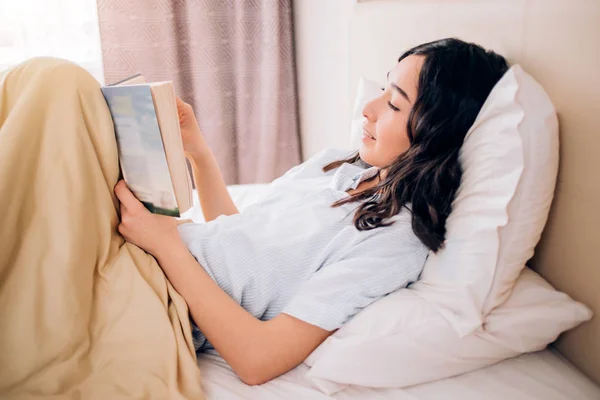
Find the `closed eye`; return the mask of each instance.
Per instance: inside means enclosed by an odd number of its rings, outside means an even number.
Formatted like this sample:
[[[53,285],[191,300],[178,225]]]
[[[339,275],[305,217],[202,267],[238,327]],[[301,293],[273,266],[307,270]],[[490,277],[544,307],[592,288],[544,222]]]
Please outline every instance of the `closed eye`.
[[[388,106],[393,110],[396,111],[400,111],[400,109],[396,107],[389,101],[387,101]]]

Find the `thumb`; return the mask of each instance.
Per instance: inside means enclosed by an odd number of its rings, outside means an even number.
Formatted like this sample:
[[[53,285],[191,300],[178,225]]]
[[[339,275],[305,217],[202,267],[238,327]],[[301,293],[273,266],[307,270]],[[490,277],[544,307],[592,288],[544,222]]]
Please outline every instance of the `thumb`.
[[[124,180],[120,180],[115,187],[114,191],[117,197],[122,204],[126,208],[130,208],[134,209],[140,202],[129,189],[125,181]]]
[[[182,99],[177,96],[176,97],[176,103],[178,111],[180,115],[185,115],[188,111],[188,107],[192,107],[189,104],[185,103]]]

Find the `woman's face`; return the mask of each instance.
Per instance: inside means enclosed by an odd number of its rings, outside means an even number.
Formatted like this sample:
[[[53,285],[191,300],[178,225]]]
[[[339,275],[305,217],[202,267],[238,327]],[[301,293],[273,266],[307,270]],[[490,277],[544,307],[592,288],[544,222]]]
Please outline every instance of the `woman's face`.
[[[365,105],[363,111],[366,121],[363,126],[362,146],[359,151],[361,159],[373,166],[384,168],[390,165],[398,156],[406,151],[410,145],[406,127],[408,117],[417,94],[419,76],[424,57],[420,56],[410,55],[397,64],[388,74],[388,82],[381,95]]]

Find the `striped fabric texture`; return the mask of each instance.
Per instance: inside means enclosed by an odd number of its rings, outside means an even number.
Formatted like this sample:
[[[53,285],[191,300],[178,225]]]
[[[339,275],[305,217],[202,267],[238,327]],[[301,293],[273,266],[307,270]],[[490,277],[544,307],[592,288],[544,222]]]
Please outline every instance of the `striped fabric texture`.
[[[376,168],[347,164],[323,174],[321,167],[332,161],[346,157],[349,151],[337,149],[327,149],[273,181],[261,200],[245,209],[243,213],[229,216],[221,216],[211,222],[199,224],[192,223],[179,225],[179,233],[200,265],[225,292],[256,318],[268,321],[282,312],[329,331],[339,328],[359,311],[378,299],[415,281],[422,270],[428,251],[412,231],[410,214],[407,210],[394,217],[395,223],[390,226],[367,231],[357,231],[352,221],[356,203],[334,208],[330,204],[349,195],[345,192],[376,172]],[[195,326],[194,336],[197,350],[211,350],[212,346]]]

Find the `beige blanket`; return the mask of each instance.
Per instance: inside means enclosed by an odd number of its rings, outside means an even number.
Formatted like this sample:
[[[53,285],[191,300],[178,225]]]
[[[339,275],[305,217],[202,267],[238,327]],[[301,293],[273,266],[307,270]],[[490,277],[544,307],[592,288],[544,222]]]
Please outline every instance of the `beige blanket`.
[[[82,68],[61,60],[40,57],[0,74],[0,399],[68,398],[79,399],[203,399],[200,376],[193,348],[187,306],[167,280],[154,258],[123,240],[115,229],[118,222],[117,203],[113,190],[119,176],[117,151],[112,122],[97,82]]]

